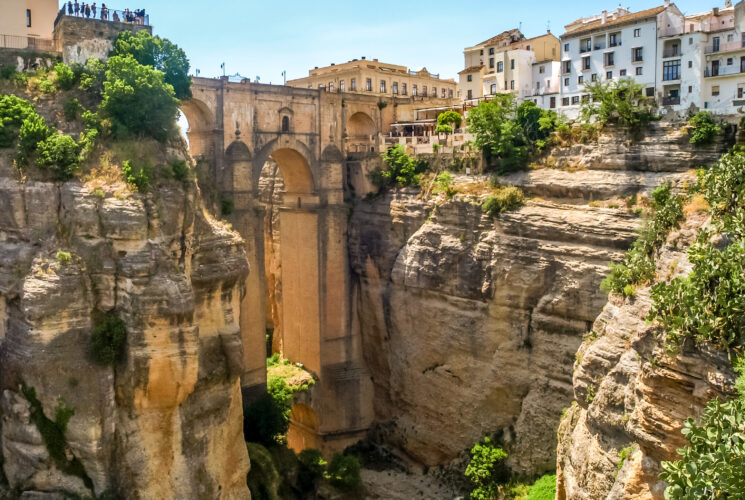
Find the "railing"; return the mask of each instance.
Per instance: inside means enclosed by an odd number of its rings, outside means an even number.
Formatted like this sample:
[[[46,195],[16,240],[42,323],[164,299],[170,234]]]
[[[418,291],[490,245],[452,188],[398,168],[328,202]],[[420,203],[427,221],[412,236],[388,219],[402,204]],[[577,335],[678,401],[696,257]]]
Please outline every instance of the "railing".
[[[710,77],[725,76],[734,75],[738,74],[745,73],[745,68],[734,66],[730,67],[720,67],[714,72],[711,68],[706,68],[704,72],[704,77]]]
[[[618,42],[609,42],[609,45],[607,45],[611,48],[618,46],[622,46],[622,42],[620,41],[616,41]]]
[[[671,96],[667,97],[663,97],[662,101],[662,105],[665,106],[679,105],[680,103],[680,96]]]
[[[548,94],[555,94],[559,92],[558,90],[555,90],[548,86],[541,87],[543,88],[533,90],[533,96],[540,96]]]
[[[682,56],[682,52],[679,48],[675,48],[673,49],[667,49],[663,50],[663,58],[675,57],[679,57]]]
[[[594,46],[594,50],[602,50],[606,48],[605,43],[601,43],[599,44],[595,44]]]
[[[137,15],[132,11],[127,11],[111,9],[105,9],[97,8],[95,12],[91,11],[90,16],[86,16],[85,13],[81,13],[69,12],[68,4],[65,4],[63,8],[59,11],[55,24],[63,17],[71,17],[89,20],[98,20],[106,22],[119,22],[127,24],[132,24],[150,26],[149,15]]]
[[[50,51],[54,50],[54,44],[52,40],[26,36],[6,35],[0,34],[0,48],[17,49],[25,49],[41,51]]]
[[[731,42],[715,44],[710,45],[705,48],[705,54],[732,51],[741,49],[745,48],[745,44],[741,41],[737,41],[735,42]]]
[[[591,52],[592,48],[590,47],[581,47],[580,49],[580,53],[584,53]]]

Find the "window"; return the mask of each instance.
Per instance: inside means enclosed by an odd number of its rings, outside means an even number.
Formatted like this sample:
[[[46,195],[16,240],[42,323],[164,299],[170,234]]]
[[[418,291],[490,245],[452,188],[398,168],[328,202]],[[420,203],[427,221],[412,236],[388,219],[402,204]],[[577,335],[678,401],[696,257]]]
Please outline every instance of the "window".
[[[334,86],[333,82],[329,82],[328,86],[328,90],[329,92],[333,92],[334,90]]]
[[[564,86],[567,87],[570,85],[570,81],[569,78],[565,78],[564,81]]]
[[[467,99],[472,99],[472,90],[468,90],[467,93]]]
[[[711,95],[714,96],[719,96],[720,90],[719,91],[719,86],[712,86],[712,90]]]
[[[540,82],[536,82],[536,90],[540,90]]]
[[[407,85],[406,83],[402,83],[402,95],[407,95]]]
[[[674,60],[670,61],[663,61],[663,81],[676,80],[680,78],[680,60]]]
[[[511,80],[510,83],[510,89],[513,90],[515,89],[515,84],[514,80]]]
[[[581,74],[578,78],[578,84],[583,84],[583,77]]]
[[[633,32],[633,36],[636,38],[640,37],[641,29],[639,28],[635,28]]]
[[[386,81],[384,80],[380,80],[380,93],[386,93]]]
[[[453,91],[452,89],[448,89],[448,98],[453,98]]]
[[[396,95],[399,93],[398,82],[393,82],[392,85],[392,92],[395,96]]]
[[[616,47],[618,44],[618,33],[613,33],[609,34],[609,44],[608,42],[609,47]]]
[[[436,98],[437,96],[437,89],[438,88],[434,87],[432,89],[432,96]]]
[[[591,66],[591,63],[590,58],[588,55],[587,57],[583,57],[582,60],[583,70],[589,70]]]
[[[688,88],[688,92],[691,93],[692,93],[693,89],[693,87],[689,85]]]
[[[340,92],[345,92],[345,81],[343,80],[341,80],[339,86]]]
[[[492,95],[496,94],[496,84],[491,84],[490,89],[490,94]]]
[[[372,91],[372,80],[369,78],[367,78],[366,81],[366,85],[365,90],[368,91]]]
[[[427,92],[427,86],[423,86],[422,89],[422,96],[426,97],[428,95]]]
[[[688,61],[688,68],[692,68],[692,61]]]
[[[614,66],[615,62],[614,52],[610,52],[605,54],[605,66],[607,67],[611,66]]]
[[[562,98],[562,106],[568,106],[569,104],[569,99],[568,97],[566,98]]]
[[[580,41],[580,53],[584,53],[592,50],[591,38],[588,38]]]
[[[595,73],[591,74],[591,82],[596,82],[597,80],[597,74],[593,74]]]
[[[489,61],[489,68],[494,68],[494,64],[495,60],[494,58],[490,58]],[[501,63],[500,64],[501,66]]]
[[[619,76],[621,77],[625,77],[627,75],[627,71],[626,69],[622,69],[621,71],[620,69]]]
[[[693,43],[693,38],[691,37],[689,37],[689,45],[692,45]]]
[[[556,108],[556,97],[552,96],[550,99],[550,108],[552,109]]]
[[[737,92],[737,97],[738,99],[742,99],[743,95],[743,89],[742,87],[738,87]]]
[[[632,49],[632,61],[635,62],[639,62],[643,61],[643,47],[637,47]]]
[[[471,74],[467,75],[467,82],[472,82],[472,76],[474,75],[469,75]]]
[[[357,90],[356,82],[356,78],[352,78],[350,84],[350,90],[354,92],[355,91]]]
[[[571,74],[571,61],[564,61],[564,74]]]
[[[645,89],[646,91],[646,96],[649,97],[654,97],[654,93],[655,91],[654,87],[649,87]]]
[[[484,52],[482,48],[480,51],[480,55],[483,55]]]
[[[580,100],[580,97],[578,96],[573,96],[571,99],[572,106],[573,105],[579,104]]]
[[[606,79],[610,80],[611,79],[613,78],[613,73],[612,71],[608,71],[606,74]]]
[[[745,57],[743,56],[741,56],[740,61],[740,73],[744,73],[745,71]]]
[[[540,74],[544,74],[545,72],[545,68],[544,66],[540,66],[539,68],[539,72]]]
[[[515,68],[515,60],[513,59],[511,59],[511,69],[514,70]]]
[[[441,90],[441,98],[446,98],[446,90],[447,89],[443,88]]]
[[[641,67],[637,67],[635,72],[636,76],[641,76],[643,73],[643,68]]]
[[[729,66],[733,65],[733,58],[727,58],[727,65]]]
[[[569,43],[565,43],[564,46],[564,50],[565,52],[569,52],[570,51],[570,47]]]
[[[416,84],[412,86],[412,94],[413,96],[417,96],[418,94],[418,88]],[[469,92],[470,94],[470,91]]]
[[[492,47],[493,48],[489,48],[489,55],[494,55],[495,51],[496,50]]]
[[[31,11],[32,10],[28,9],[26,11],[26,21],[27,27],[31,27],[32,25]]]
[[[501,61],[500,60],[497,64],[497,72],[499,73],[503,72],[503,62]],[[489,67],[493,67],[493,61],[494,60],[490,61],[491,66]]]
[[[288,116],[284,116],[283,118],[282,116],[282,124],[281,126],[282,132],[289,132],[290,130],[289,122],[289,118]]]
[[[732,34],[728,34],[727,37],[727,42],[732,42],[733,40],[733,36]]]
[[[713,38],[712,51],[715,52],[719,52],[720,48],[720,39],[719,37],[715,37]]]

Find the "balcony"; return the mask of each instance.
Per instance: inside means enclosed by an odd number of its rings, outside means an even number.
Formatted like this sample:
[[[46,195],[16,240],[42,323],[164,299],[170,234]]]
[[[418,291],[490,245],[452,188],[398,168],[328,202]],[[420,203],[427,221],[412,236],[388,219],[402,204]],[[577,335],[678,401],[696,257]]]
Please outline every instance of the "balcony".
[[[704,75],[705,78],[716,77],[729,76],[741,74],[745,73],[745,68],[740,67],[734,66],[728,67],[720,67],[714,71],[712,68],[705,68]]]
[[[580,53],[582,54],[587,53],[592,51],[592,47],[581,47],[580,49]]]
[[[606,46],[604,42],[602,43],[596,43],[594,46],[594,50],[602,50],[606,48]]]
[[[680,96],[670,96],[668,97],[663,97],[662,101],[662,105],[664,106],[668,106],[679,105],[681,101]]]
[[[734,41],[736,42],[731,42],[715,44],[710,45],[705,47],[705,54],[717,53],[724,52],[735,51],[745,49],[745,44],[741,41]]]
[[[677,57],[681,57],[682,55],[682,51],[677,47],[675,48],[670,48],[663,50],[663,58]]]
[[[609,48],[618,47],[622,46],[622,42],[620,41],[616,41],[618,42],[609,42],[608,46]]]

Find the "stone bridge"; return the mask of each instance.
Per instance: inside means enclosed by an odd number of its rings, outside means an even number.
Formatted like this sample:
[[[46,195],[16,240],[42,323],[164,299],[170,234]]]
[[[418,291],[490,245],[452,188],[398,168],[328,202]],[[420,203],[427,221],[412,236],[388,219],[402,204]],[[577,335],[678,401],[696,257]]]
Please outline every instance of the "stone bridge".
[[[221,198],[232,200],[233,210],[228,219],[247,241],[251,270],[241,310],[246,369],[242,382],[245,403],[265,391],[266,373],[267,284],[265,274],[264,220],[268,210],[259,198],[259,177],[267,161],[277,162],[286,190],[279,210],[282,319],[280,348],[284,357],[303,365],[319,379],[306,403],[293,408],[289,444],[296,449],[315,447],[330,451],[338,450],[362,437],[372,421],[372,384],[363,362],[361,338],[352,321],[349,266],[347,252],[347,227],[353,178],[365,177],[359,172],[353,172],[347,158],[365,153],[377,155],[379,137],[396,119],[398,101],[370,95],[329,93],[316,89],[302,89],[245,82],[232,84],[227,78],[215,79],[194,78],[193,98],[183,103],[182,109],[189,123],[188,134],[192,155],[206,160]]]

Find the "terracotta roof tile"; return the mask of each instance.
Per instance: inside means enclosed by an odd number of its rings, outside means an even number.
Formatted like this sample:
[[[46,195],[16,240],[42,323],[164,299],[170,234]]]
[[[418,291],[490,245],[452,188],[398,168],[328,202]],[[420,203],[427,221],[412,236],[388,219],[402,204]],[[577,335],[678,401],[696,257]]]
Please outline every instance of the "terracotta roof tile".
[[[474,66],[469,67],[463,70],[458,73],[459,74],[473,73],[479,71],[484,67],[483,63],[482,65]]]
[[[646,18],[655,16],[664,11],[666,9],[665,5],[621,16],[615,19],[609,20],[603,25],[601,18],[585,24],[580,28],[573,30],[568,30],[561,36],[573,36],[577,34],[582,33],[598,28],[603,27],[603,28],[620,25]],[[576,25],[582,23],[581,19],[565,26],[566,29]]]

